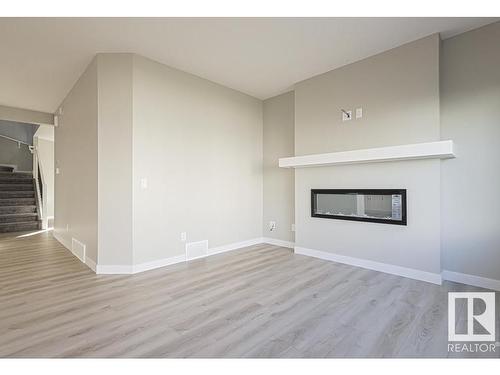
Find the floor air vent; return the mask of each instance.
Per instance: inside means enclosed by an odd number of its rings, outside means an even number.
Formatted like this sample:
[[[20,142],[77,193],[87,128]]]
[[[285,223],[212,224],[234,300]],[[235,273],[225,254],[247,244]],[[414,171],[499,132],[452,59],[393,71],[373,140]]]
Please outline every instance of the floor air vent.
[[[85,263],[85,259],[86,253],[85,255],[86,249],[86,245],[82,243],[74,238],[72,238],[72,248],[71,250],[73,254],[83,262]]]
[[[206,257],[207,256],[208,248],[208,240],[205,240],[201,241],[186,243],[186,260],[191,260],[199,258]]]

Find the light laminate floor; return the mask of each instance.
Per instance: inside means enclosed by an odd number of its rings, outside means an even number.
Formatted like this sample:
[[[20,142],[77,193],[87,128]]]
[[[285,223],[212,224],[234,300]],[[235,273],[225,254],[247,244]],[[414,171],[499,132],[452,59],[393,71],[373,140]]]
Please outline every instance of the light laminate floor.
[[[50,232],[18,238],[10,234],[0,237],[0,357],[440,357],[455,356],[447,352],[447,291],[472,291],[480,289],[447,282],[440,286],[294,254],[291,250],[263,244],[203,259],[171,266],[134,275],[96,275],[57,242]],[[499,354],[462,354],[462,356],[500,356]]]

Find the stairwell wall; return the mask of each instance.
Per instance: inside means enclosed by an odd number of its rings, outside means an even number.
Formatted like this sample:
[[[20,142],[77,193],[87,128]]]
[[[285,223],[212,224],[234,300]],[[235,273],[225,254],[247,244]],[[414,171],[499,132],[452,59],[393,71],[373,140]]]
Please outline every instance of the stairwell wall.
[[[98,259],[98,191],[97,187],[98,155],[97,131],[98,125],[98,112],[97,81],[98,73],[97,58],[93,60],[60,105],[59,124],[54,133],[55,141],[55,167],[60,170],[55,179],[55,211],[54,234],[63,245],[70,249],[73,237],[86,245],[86,256],[96,264]]]

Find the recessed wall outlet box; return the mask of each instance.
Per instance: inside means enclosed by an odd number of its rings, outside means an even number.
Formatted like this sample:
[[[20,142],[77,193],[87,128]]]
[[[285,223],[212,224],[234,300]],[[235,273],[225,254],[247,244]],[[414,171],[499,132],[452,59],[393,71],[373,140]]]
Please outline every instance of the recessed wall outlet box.
[[[143,190],[147,189],[148,185],[148,183],[147,178],[141,178],[140,183],[141,189]]]
[[[294,232],[295,232],[295,224],[291,224],[291,231]]]
[[[276,229],[276,222],[274,221],[270,221],[269,224],[269,231],[274,231],[272,230]]]
[[[359,119],[363,117],[363,109],[361,108],[357,108],[355,113],[356,117],[356,119]]]
[[[181,241],[184,242],[187,240],[187,236],[186,232],[181,232],[181,236],[179,237],[181,237]]]
[[[350,121],[352,118],[352,111],[350,110],[345,110],[347,111],[342,111],[342,120],[343,122],[348,121]]]
[[[56,168],[55,171],[56,174],[60,174],[60,169],[58,168]]]

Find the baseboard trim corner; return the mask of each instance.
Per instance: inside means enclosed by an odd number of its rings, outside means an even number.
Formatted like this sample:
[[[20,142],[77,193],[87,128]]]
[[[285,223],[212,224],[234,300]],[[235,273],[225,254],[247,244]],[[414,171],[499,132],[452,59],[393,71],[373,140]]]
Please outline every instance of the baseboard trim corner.
[[[474,275],[467,274],[446,270],[442,270],[442,279],[445,280],[478,287],[498,291],[500,291],[500,280],[492,279]]]
[[[434,284],[441,285],[442,281],[441,274],[433,273],[429,272],[395,265],[357,258],[316,250],[295,246],[294,250],[296,254],[304,255],[345,264],[385,273],[409,278]]]
[[[265,237],[262,239],[263,243],[265,243],[277,246],[282,247],[293,249],[295,245],[294,242],[276,239]]]

